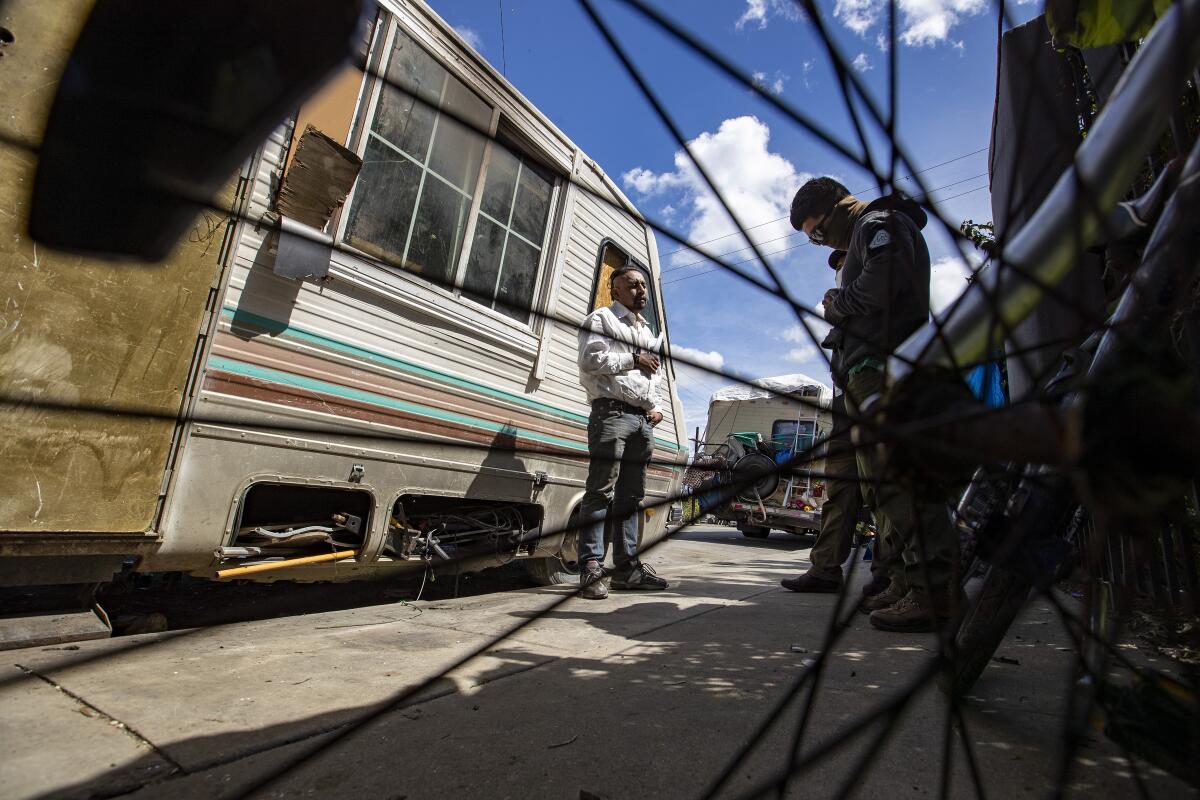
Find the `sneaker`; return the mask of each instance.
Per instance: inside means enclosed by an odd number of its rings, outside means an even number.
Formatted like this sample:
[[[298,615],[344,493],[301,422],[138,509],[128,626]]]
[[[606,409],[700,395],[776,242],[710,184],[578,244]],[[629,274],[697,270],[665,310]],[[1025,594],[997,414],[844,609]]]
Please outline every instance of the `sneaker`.
[[[596,560],[590,560],[584,566],[580,573],[580,597],[587,599],[606,599],[609,593],[602,568]]]
[[[619,569],[613,574],[612,585],[614,589],[627,590],[664,590],[670,585],[667,581],[657,576],[652,568],[640,562],[634,562]]]
[[[809,593],[836,593],[840,591],[842,582],[841,578],[823,577],[806,571],[794,577],[784,579],[780,582],[782,587],[794,592]]]
[[[888,586],[883,590],[863,599],[860,604],[859,609],[862,613],[870,614],[877,610],[887,608],[899,602],[905,595],[905,589],[895,582],[889,582]]]
[[[872,625],[879,630],[902,632],[920,632],[933,630],[935,625],[945,621],[957,613],[963,596],[956,597],[949,592],[930,593],[920,589],[912,589],[900,601],[889,607],[875,610],[871,613],[869,618]]]

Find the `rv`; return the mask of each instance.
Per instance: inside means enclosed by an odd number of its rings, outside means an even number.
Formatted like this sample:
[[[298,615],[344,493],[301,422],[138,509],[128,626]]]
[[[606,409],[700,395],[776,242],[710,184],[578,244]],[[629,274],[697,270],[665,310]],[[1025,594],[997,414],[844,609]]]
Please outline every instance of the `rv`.
[[[163,262],[149,265],[69,255],[39,247],[25,232],[37,150],[17,143],[39,141],[64,63],[92,4],[83,0],[51,4],[23,0],[5,4],[2,23],[16,38],[0,65],[8,111],[0,123],[0,228],[0,448],[0,585],[95,584],[123,571],[186,573],[215,579],[344,581],[415,569],[475,570],[520,559],[543,584],[572,581],[576,565],[572,521],[585,491],[588,407],[576,366],[577,327],[591,310],[610,302],[607,277],[614,268],[632,262],[646,273],[653,297],[645,313],[655,331],[665,331],[657,249],[651,228],[608,176],[422,1],[383,0],[362,40],[362,66],[347,66],[310,98],[254,153],[217,202]],[[644,542],[662,536],[686,459],[681,409],[668,361],[665,419],[658,425],[642,521]],[[344,200],[325,209],[312,192],[345,184]]]
[[[765,538],[774,529],[800,535],[818,533],[820,528],[820,508],[824,501],[823,461],[819,444],[832,428],[831,411],[832,391],[826,384],[802,374],[789,374],[755,381],[750,385],[728,387],[713,394],[710,400],[703,452],[711,456],[731,446],[730,437],[737,440],[732,446],[743,450],[768,452],[777,459],[786,459],[793,454],[799,463],[794,468],[784,471],[774,494],[760,498],[738,497],[719,509],[717,517],[736,522],[738,529],[749,538]]]

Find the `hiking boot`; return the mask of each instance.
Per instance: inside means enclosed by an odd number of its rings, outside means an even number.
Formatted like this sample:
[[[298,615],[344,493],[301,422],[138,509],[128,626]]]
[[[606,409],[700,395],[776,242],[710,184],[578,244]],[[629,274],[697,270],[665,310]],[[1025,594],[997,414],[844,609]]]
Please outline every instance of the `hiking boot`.
[[[905,589],[896,582],[890,582],[886,588],[868,597],[864,597],[859,606],[859,610],[863,613],[870,614],[877,610],[887,608],[899,602],[905,595]]]
[[[837,578],[818,576],[809,571],[790,578],[783,579],[780,583],[782,587],[794,592],[809,593],[839,593],[842,584],[841,575]]]
[[[912,589],[897,603],[887,608],[877,609],[870,614],[870,622],[875,628],[886,631],[909,632],[932,631],[935,625],[944,622],[956,613],[962,606],[962,597],[947,591],[929,593],[921,589]]]
[[[873,597],[879,594],[889,587],[891,583],[890,579],[883,576],[872,576],[872,580],[863,587],[862,592],[862,598],[868,598]]]
[[[581,597],[587,599],[604,599],[608,597],[609,592],[602,568],[596,560],[590,560],[584,566],[580,573]]]
[[[622,590],[636,590],[649,591],[666,589],[670,585],[667,581],[657,576],[653,569],[639,561],[620,567],[613,573],[612,582],[612,588]]]

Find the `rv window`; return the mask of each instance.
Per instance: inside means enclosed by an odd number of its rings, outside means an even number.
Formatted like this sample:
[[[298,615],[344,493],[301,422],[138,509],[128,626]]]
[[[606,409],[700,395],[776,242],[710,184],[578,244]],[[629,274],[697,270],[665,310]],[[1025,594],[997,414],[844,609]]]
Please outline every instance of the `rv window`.
[[[519,321],[527,321],[547,225],[554,180],[550,173],[496,141],[490,151],[478,218],[463,283],[464,292],[479,302]]]
[[[802,452],[812,448],[814,440],[816,423],[812,420],[781,419],[773,421],[771,438],[772,442],[789,449],[795,444],[795,452]]]
[[[365,141],[361,174],[349,209],[344,240],[355,247],[446,287],[461,286],[464,296],[521,322],[528,321],[546,234],[555,179],[553,174],[520,153],[520,149],[479,133],[490,129],[493,110],[405,33],[397,30],[385,71],[390,85],[383,85]],[[464,241],[475,206],[474,233],[470,242]],[[456,272],[466,255],[462,274]]]
[[[385,71],[389,85],[384,85],[365,142],[362,169],[350,208],[344,240],[353,246],[439,283],[450,284],[457,266],[487,138],[442,112],[446,111],[479,129],[488,130],[492,109],[402,32],[397,31]]]
[[[592,311],[612,303],[610,278],[613,271],[630,261],[629,256],[611,243],[605,243],[601,252],[591,306]],[[659,326],[653,280],[645,268],[634,262],[645,275],[648,291],[648,303],[642,314],[656,336],[659,332]]]

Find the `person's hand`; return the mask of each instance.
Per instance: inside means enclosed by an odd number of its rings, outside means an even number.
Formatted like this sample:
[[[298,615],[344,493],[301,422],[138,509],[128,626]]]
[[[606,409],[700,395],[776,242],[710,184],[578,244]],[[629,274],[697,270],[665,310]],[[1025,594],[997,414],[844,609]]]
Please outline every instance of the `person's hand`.
[[[827,290],[822,300],[822,314],[827,322],[836,323],[842,316],[835,311],[833,305],[839,294],[840,290],[835,288]]]
[[[663,413],[660,411],[652,411],[647,414],[648,420],[652,426],[656,426],[663,420]]]
[[[641,350],[635,358],[635,366],[644,373],[648,377],[653,376],[658,370],[660,366],[660,361],[658,357],[652,353]]]

